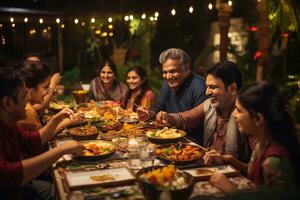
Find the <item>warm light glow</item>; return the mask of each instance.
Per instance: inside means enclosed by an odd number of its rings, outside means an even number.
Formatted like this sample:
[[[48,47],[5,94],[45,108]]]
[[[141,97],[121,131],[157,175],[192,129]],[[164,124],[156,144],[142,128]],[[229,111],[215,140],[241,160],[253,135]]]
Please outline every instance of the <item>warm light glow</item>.
[[[60,23],[60,19],[58,17],[56,20],[57,25],[58,24]]]
[[[157,17],[159,16],[159,12],[155,12],[154,16]]]
[[[28,18],[26,18],[28,17],[24,18],[24,22],[27,23],[28,22]]]
[[[41,24],[43,23],[43,19],[41,17],[39,20],[40,25]]]
[[[101,30],[97,29],[96,31],[95,29],[95,34],[97,35],[101,34]]]
[[[15,24],[14,23],[10,26],[15,27]]]
[[[157,21],[159,19],[156,17],[154,17],[154,21]]]
[[[36,33],[36,30],[35,29],[31,29],[29,33],[32,35]]]
[[[126,15],[124,18],[125,21],[128,21],[129,20],[129,16]]]
[[[3,24],[0,24],[0,27],[3,27]]]
[[[109,24],[108,27],[109,29],[113,29],[113,25],[111,24]]]
[[[150,21],[154,21],[154,17],[152,15],[150,18]]]
[[[14,18],[12,16],[10,19],[11,24],[12,23],[14,22]]]
[[[228,2],[229,7],[230,6],[232,6],[233,2],[230,0]]]
[[[91,18],[91,23],[95,23],[96,19],[95,21],[95,18]]]
[[[211,9],[212,11],[213,6],[212,3],[209,3],[208,7],[210,11]]]
[[[81,22],[81,26],[85,26],[85,22]]]
[[[172,8],[171,13],[173,16],[176,15],[176,11],[177,10],[173,9]]]
[[[49,27],[48,25],[47,30],[49,30],[50,32],[51,28],[50,25]]]
[[[77,24],[78,24],[79,20],[76,18],[75,20],[74,18],[74,23]]]
[[[43,29],[43,33],[47,33],[47,29]]]
[[[190,6],[189,8],[189,12],[192,13],[193,13],[194,9],[193,6]]]
[[[113,21],[112,17],[109,17],[108,20],[109,24],[110,23]]]
[[[141,16],[142,19],[146,19],[146,14],[144,12]]]
[[[129,18],[131,20],[133,20],[134,17],[132,16],[134,15],[130,15]]]
[[[111,37],[114,35],[113,32],[110,32],[109,35]]]
[[[103,32],[101,35],[101,37],[106,37],[108,35],[107,32]]]
[[[65,26],[64,24],[61,24],[61,27],[62,29],[66,27]]]
[[[257,0],[257,2],[260,2],[262,0]]]

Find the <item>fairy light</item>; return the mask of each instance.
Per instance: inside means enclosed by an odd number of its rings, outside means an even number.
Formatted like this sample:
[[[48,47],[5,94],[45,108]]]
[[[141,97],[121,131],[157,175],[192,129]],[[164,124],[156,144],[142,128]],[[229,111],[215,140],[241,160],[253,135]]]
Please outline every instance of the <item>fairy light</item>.
[[[113,32],[110,32],[109,35],[111,37],[114,35]]]
[[[13,22],[11,26],[14,27],[15,27],[15,24]]]
[[[173,8],[171,11],[171,13],[173,16],[176,15],[176,10]]]
[[[28,22],[28,18],[26,16],[24,19],[25,24],[26,23]]]
[[[124,18],[125,21],[128,21],[129,20],[129,16],[126,15]]]
[[[60,19],[58,17],[56,20],[57,25],[58,24],[60,23]]]
[[[134,18],[133,15],[130,15],[129,18],[131,20],[135,19]]]
[[[10,19],[11,24],[12,23],[14,22],[14,18],[12,16]]]
[[[109,24],[108,27],[109,29],[113,29],[113,25],[111,24]]]
[[[29,32],[31,36],[32,35],[36,33],[36,30],[35,29],[31,29]]]
[[[39,20],[40,25],[41,24],[45,21],[41,18]]]
[[[51,28],[50,25],[49,27],[48,25],[47,30],[49,30],[50,32]]]
[[[43,33],[47,33],[47,29],[43,29]]]
[[[74,18],[74,23],[77,24],[78,24],[79,20],[76,18],[75,20]]]
[[[156,11],[154,14],[155,17],[157,18],[159,16],[159,12]]]
[[[229,7],[230,6],[232,6],[233,2],[230,0],[228,2]]]
[[[141,16],[142,19],[146,19],[146,14],[144,12]]]
[[[210,2],[208,6],[209,10],[212,10],[213,8],[212,2],[211,4]]]
[[[96,19],[95,21],[95,18],[91,18],[90,22],[91,20],[91,23],[95,23]]]
[[[102,34],[101,33],[101,30],[97,29],[96,31],[95,29],[95,34],[98,35]]]
[[[85,26],[85,22],[81,22],[81,26]]]
[[[152,15],[150,18],[150,21],[154,21],[154,17]]]
[[[113,21],[112,17],[109,17],[108,20],[109,24],[110,23]]]
[[[189,8],[189,12],[192,13],[193,13],[194,9],[193,6],[190,6]]]
[[[64,24],[61,24],[61,27],[62,29],[66,27],[65,26]]]

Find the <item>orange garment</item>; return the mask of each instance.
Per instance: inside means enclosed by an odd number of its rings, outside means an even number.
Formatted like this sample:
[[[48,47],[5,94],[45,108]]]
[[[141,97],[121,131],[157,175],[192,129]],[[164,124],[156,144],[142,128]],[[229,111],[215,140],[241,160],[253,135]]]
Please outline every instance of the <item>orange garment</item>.
[[[39,117],[36,111],[29,102],[28,104],[27,102],[26,108],[25,106],[26,112],[26,119],[25,119],[18,121],[17,125],[23,129],[30,131],[35,131],[41,129],[42,127]]]
[[[153,90],[147,90],[144,95],[140,102],[139,104],[138,102],[138,106],[144,107],[150,109],[154,103],[155,101],[155,94],[151,91]],[[128,100],[126,108],[129,109],[133,109],[133,103],[129,101]]]

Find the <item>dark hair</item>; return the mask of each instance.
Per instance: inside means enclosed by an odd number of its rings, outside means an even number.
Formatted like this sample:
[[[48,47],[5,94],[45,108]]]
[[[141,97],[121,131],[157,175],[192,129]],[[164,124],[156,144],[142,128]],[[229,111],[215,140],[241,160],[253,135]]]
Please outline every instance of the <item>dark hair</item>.
[[[240,91],[238,98],[239,101],[242,106],[249,111],[250,115],[253,116],[257,113],[262,114],[270,131],[272,135],[274,140],[278,143],[282,145],[288,150],[291,161],[294,167],[298,183],[299,185],[300,172],[299,174],[300,162],[300,153],[299,144],[297,138],[296,131],[293,120],[287,106],[287,103],[283,93],[280,92],[276,86],[270,83],[266,82],[260,82],[252,85],[247,88]]]
[[[18,65],[17,68],[19,68],[19,69],[24,80],[28,88],[34,88],[36,87],[51,75],[51,71],[49,67],[47,65],[40,62],[30,61],[24,61]]]
[[[144,80],[144,82],[141,86],[141,90],[140,94],[139,94],[135,97],[134,102],[135,104],[140,105],[143,97],[147,90],[149,90],[149,88],[147,74],[144,68],[143,68],[139,66],[135,66],[127,70],[126,77],[127,77],[129,72],[133,71],[136,72],[139,77]],[[129,90],[126,97],[126,101],[125,105],[127,104],[132,94],[132,90]],[[133,106],[133,111],[137,110],[136,109],[136,107],[134,104]]]
[[[210,74],[222,80],[226,87],[231,84],[236,82],[237,88],[238,91],[241,88],[242,84],[242,76],[240,71],[238,67],[235,63],[228,61],[226,61],[221,63],[217,63],[213,65],[206,70],[206,76]]]
[[[20,88],[25,86],[24,82],[21,77],[19,71],[14,69],[15,68],[1,68],[0,71],[0,86],[1,84],[0,91],[0,99],[1,99],[7,96],[7,97],[11,97],[16,103],[18,102],[17,95]]]
[[[118,73],[116,65],[114,64],[112,60],[108,59],[100,63],[98,70],[98,74],[100,73],[104,66],[109,66],[110,68],[114,73],[116,77],[118,77]]]

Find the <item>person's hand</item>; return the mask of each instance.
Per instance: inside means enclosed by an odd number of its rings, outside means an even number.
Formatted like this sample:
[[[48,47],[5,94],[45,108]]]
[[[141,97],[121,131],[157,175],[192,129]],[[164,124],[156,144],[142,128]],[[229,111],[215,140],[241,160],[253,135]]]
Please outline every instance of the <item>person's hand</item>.
[[[74,113],[76,114],[72,114],[71,117],[72,118],[65,118],[61,123],[61,125],[65,128],[70,126],[77,125],[81,124],[84,120],[85,119],[83,115],[78,113]]]
[[[170,123],[170,117],[168,113],[163,111],[160,111],[156,116],[156,120],[158,123],[165,124],[169,125]]]
[[[210,177],[209,182],[209,183],[222,191],[226,193],[232,193],[236,191],[237,189],[229,180],[224,174],[217,172]]]
[[[138,118],[143,121],[148,121],[151,117],[151,111],[147,109],[142,107],[138,107],[136,110],[137,114],[138,114]]]
[[[209,165],[216,164],[221,165],[219,164],[224,164],[222,155],[217,151],[213,150],[212,150],[208,152],[207,152],[203,158],[205,165]]]
[[[84,149],[84,148],[81,144],[76,141],[68,141],[70,142],[66,142],[61,146],[60,147],[62,148],[63,154],[68,154],[79,155]]]
[[[62,110],[55,115],[54,115],[52,119],[59,123],[64,119],[67,118],[71,118],[69,119],[73,120],[73,112],[74,114],[73,110],[69,109],[70,108],[66,108]]]
[[[62,75],[61,77],[60,73],[56,73],[53,75],[52,76],[50,80],[50,86],[49,84],[50,88],[51,88],[55,89],[58,84],[62,79]]]

